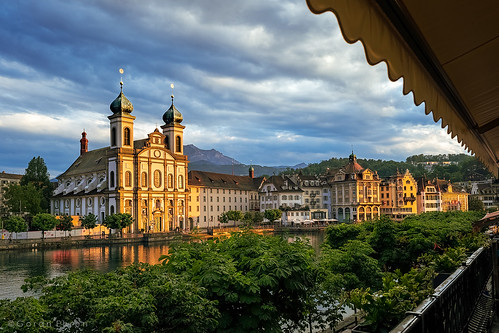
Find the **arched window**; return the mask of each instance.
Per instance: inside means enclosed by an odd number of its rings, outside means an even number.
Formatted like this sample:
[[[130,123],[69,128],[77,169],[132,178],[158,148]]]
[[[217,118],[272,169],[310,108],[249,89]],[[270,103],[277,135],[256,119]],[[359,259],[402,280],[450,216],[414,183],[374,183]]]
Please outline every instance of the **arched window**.
[[[165,147],[166,149],[170,149],[169,144],[169,137],[167,136],[166,135],[164,141]]]
[[[183,177],[184,176],[180,175],[178,177],[178,188],[181,189],[183,188]]]
[[[285,195],[283,195],[282,198],[282,200],[287,200],[287,196]]]
[[[124,145],[129,146],[130,146],[130,141],[131,143],[130,139],[131,137],[130,130],[129,128],[125,128],[124,131]]]
[[[158,188],[159,187],[160,187],[162,182],[161,181],[161,172],[159,170],[155,170],[154,173],[154,186]]]
[[[116,146],[116,129],[114,126],[111,130],[111,146]]]
[[[174,175],[170,174],[168,176],[168,186],[169,188],[173,188],[173,176]]]
[[[114,205],[111,205],[110,208],[110,215],[113,215],[115,212]]]
[[[126,171],[125,174],[125,186],[129,187],[132,186],[132,175],[130,171]]]
[[[176,151],[174,152],[180,153],[182,151],[181,146],[182,142],[181,144],[181,140],[180,136],[177,136],[176,139]]]
[[[111,171],[110,174],[110,188],[114,188],[115,186],[115,175],[114,171]]]
[[[142,172],[141,181],[141,185],[142,187],[146,187],[148,186],[147,182],[148,184],[147,179],[147,174],[146,172]]]
[[[161,202],[158,198],[158,200],[156,200],[156,208],[157,210],[161,210]]]

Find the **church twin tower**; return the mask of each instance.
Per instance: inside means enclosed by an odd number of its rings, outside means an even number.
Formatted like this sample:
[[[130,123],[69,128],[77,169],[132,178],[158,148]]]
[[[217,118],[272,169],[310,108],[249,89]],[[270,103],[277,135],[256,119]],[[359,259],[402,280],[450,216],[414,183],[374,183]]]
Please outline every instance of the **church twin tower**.
[[[183,119],[181,114],[173,104],[173,94],[171,107],[163,114],[162,134],[157,128],[144,139],[134,140],[134,121],[136,117],[132,115],[133,105],[123,93],[123,85],[121,81],[121,90],[118,96],[110,105],[111,114],[108,118],[110,122],[110,146],[88,151],[88,141],[84,130],[80,143],[80,155],[66,171],[58,177],[58,186],[54,193],[51,208],[54,215],[77,215],[84,216],[91,213],[97,216],[101,223],[106,216],[117,213],[127,213],[132,215],[134,222],[127,232],[162,232],[176,230],[189,229],[186,212],[188,196],[187,181],[188,169],[188,159],[183,153],[183,131],[185,127],[181,123]]]

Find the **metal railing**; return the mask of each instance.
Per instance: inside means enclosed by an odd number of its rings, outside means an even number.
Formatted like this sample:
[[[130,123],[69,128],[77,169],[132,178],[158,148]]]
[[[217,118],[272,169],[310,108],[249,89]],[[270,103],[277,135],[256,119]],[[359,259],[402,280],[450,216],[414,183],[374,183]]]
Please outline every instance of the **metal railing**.
[[[407,317],[392,330],[391,333],[430,333],[434,332],[445,333],[450,333],[463,332],[466,328],[478,301],[483,292],[492,273],[492,252],[490,248],[480,248],[468,258],[469,259],[441,284],[436,289],[433,295],[426,299],[416,308],[408,313]]]

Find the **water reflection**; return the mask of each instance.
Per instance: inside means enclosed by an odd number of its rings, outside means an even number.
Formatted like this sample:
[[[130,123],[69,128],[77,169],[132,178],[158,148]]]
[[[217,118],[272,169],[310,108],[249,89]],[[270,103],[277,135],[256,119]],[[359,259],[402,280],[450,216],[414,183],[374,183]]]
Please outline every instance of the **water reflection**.
[[[158,264],[160,256],[168,254],[169,246],[168,242],[149,245],[137,244],[133,245],[92,247],[86,248],[21,251],[6,251],[0,252],[0,298],[14,299],[21,296],[30,296],[20,289],[26,278],[42,275],[50,278],[62,275],[68,272],[88,268],[103,272],[108,272],[120,267],[139,262]],[[291,242],[296,236],[310,239],[310,243],[317,251],[324,238],[323,233],[315,233],[311,234],[284,234]]]

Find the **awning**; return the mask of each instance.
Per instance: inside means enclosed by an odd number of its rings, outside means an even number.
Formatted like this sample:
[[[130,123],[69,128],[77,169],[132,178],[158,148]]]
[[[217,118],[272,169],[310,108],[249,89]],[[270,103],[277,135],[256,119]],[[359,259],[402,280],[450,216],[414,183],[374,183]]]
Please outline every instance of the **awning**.
[[[448,126],[448,133],[478,157],[497,178],[499,170],[499,0],[482,0],[478,1],[460,0],[307,0],[308,6],[313,13],[319,14],[328,11],[334,12],[338,20],[344,39],[349,43],[362,42],[364,47],[368,63],[374,65],[382,61],[386,62],[390,80],[395,81],[403,77],[403,94],[413,92],[415,105],[425,102],[425,114],[432,112],[434,121],[442,120],[442,127]]]

